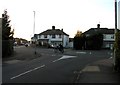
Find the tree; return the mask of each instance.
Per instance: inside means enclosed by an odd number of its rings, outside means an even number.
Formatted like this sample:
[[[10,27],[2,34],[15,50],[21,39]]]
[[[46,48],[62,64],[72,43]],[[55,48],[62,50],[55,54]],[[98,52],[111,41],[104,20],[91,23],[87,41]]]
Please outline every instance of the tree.
[[[76,35],[75,36],[73,42],[74,40],[74,44],[72,45],[74,45],[74,49],[79,50],[81,50],[85,48],[85,36],[81,31],[77,31]]]
[[[7,14],[7,10],[4,10],[4,13],[2,15],[2,56],[5,57],[11,55],[13,52],[13,41],[14,29],[12,32],[11,29],[9,17]]]
[[[82,35],[82,31],[80,31],[78,30],[75,36],[76,37],[80,37]]]
[[[103,42],[103,35],[100,33],[96,33],[98,34],[94,34],[86,38],[86,45],[87,49],[94,50],[98,50],[102,48]]]

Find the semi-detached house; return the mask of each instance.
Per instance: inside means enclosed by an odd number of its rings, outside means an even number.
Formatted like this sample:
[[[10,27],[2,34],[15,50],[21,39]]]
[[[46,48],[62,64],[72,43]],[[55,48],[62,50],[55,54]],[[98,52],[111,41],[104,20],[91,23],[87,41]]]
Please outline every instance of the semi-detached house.
[[[36,37],[37,44],[45,45],[43,44],[55,45],[62,44],[64,48],[65,47],[68,47],[69,43],[69,35],[62,30],[64,29],[59,30],[61,29],[55,29],[55,26],[52,26],[52,29],[49,29],[38,34],[33,35]],[[35,38],[32,38],[32,41],[35,41]]]
[[[85,32],[83,33],[87,36],[86,37],[94,34],[99,33],[103,34],[103,46],[102,47],[106,49],[106,48],[111,49],[113,49],[113,47],[115,40],[115,39],[114,35],[115,37],[114,33],[115,29],[101,28],[100,27],[100,23],[99,25],[98,23],[97,28],[92,28]],[[118,31],[119,31],[119,30],[118,29]]]

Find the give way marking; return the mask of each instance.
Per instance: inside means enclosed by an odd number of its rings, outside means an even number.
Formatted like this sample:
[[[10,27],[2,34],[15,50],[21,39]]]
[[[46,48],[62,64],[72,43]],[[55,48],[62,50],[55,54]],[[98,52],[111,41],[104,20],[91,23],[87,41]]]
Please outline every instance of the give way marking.
[[[64,56],[58,59],[53,61],[54,62],[64,59],[73,58],[78,57],[76,56],[72,56],[64,55]]]

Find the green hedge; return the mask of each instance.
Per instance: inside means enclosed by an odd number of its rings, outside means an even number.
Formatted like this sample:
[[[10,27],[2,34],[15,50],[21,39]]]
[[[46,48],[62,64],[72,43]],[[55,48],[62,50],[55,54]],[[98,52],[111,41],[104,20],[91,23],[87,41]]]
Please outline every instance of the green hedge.
[[[120,32],[118,32],[116,33],[115,46],[116,52],[115,53],[115,58],[116,56],[115,60],[116,58],[115,63],[115,70],[120,71]]]
[[[2,43],[2,57],[5,58],[3,57],[8,57],[12,55],[14,51],[13,46],[13,40],[3,40]]]
[[[119,50],[120,50],[120,32],[117,32],[116,35],[116,49]]]

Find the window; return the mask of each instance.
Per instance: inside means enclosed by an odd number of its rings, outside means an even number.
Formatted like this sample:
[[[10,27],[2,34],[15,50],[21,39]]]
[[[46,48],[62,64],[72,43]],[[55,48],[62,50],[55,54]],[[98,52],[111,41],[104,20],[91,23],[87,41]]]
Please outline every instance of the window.
[[[114,39],[114,35],[111,35],[111,39]]]
[[[54,35],[53,33],[52,38],[55,38],[55,34]]]
[[[60,33],[59,38],[62,38],[62,35]]]
[[[41,35],[38,35],[38,39],[42,38],[41,37]]]
[[[106,39],[106,35],[103,35],[103,38]]]
[[[47,35],[44,35],[44,38],[47,38]]]

